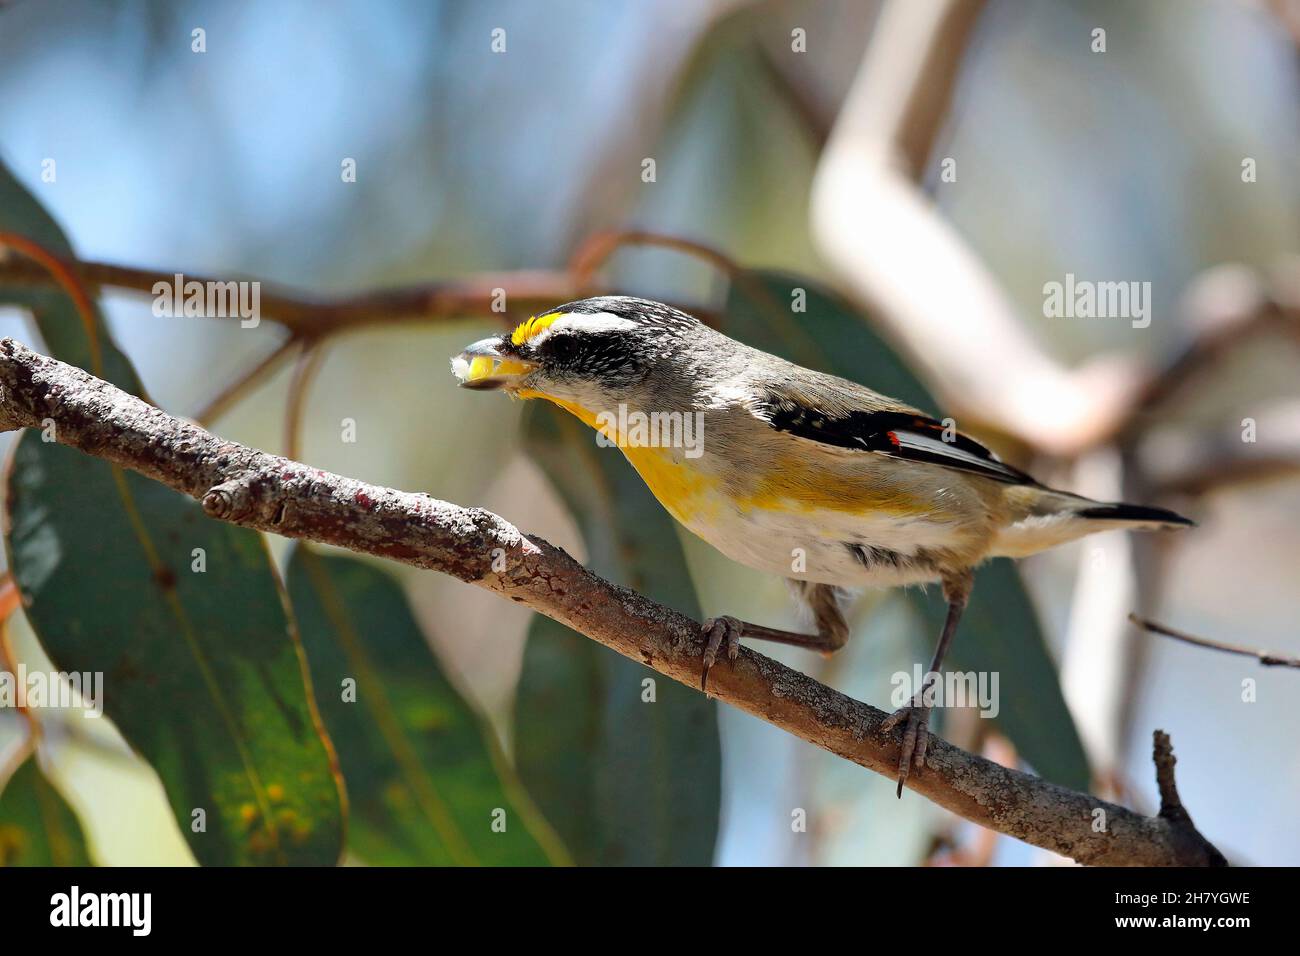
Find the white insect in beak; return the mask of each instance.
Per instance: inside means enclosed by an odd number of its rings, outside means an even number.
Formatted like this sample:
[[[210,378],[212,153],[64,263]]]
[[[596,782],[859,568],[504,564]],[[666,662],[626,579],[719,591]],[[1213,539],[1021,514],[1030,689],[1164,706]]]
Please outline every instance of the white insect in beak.
[[[462,387],[478,390],[500,389],[516,383],[537,368],[537,364],[514,356],[503,355],[500,350],[503,340],[500,336],[483,339],[472,344],[451,360],[452,370]]]

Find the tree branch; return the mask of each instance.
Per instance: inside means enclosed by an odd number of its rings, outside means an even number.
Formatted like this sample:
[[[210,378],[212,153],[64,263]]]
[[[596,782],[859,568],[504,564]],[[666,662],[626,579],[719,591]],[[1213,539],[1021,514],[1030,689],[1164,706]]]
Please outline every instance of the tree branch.
[[[263,358],[239,373],[237,377],[209,399],[192,417],[201,424],[209,425],[224,413],[241,398],[264,381],[270,375],[294,352],[303,348],[305,341],[291,334]]]
[[[334,545],[446,573],[517,601],[687,686],[697,686],[703,649],[698,622],[591,573],[562,550],[522,532],[491,512],[359,482],[216,437],[74,367],[41,355],[9,338],[0,341],[0,430],[35,427],[52,418],[58,442],[136,471],[202,502],[205,511],[215,518],[262,531]],[[909,788],[966,819],[1084,863],[1107,865],[1212,865],[1223,858],[1186,820],[1145,816],[996,764],[936,739],[930,745],[925,770],[908,778]],[[897,735],[879,730],[887,714],[850,698],[746,647],[735,662],[720,661],[709,683],[715,697],[892,780],[899,756]]]
[[[427,323],[443,320],[487,316],[509,323],[582,296],[598,294],[599,288],[591,284],[594,271],[620,246],[632,244],[671,248],[712,265],[731,277],[743,271],[729,258],[703,244],[643,230],[597,234],[577,249],[570,270],[523,270],[475,275],[424,284],[329,297],[316,296],[260,281],[260,316],[289,330],[293,341],[315,341],[356,328]],[[69,259],[46,252],[40,261],[0,256],[0,286],[46,288],[61,286],[51,271],[60,270],[92,295],[107,289],[152,296],[155,284],[174,285],[178,272]],[[711,310],[694,304],[681,304],[682,308],[708,322]],[[208,276],[180,272],[184,281],[206,284],[215,280]],[[24,250],[31,246],[23,238],[9,234],[4,242],[23,243]],[[284,356],[284,350],[275,352],[275,362]]]
[[[1184,297],[1184,322],[1194,334],[1184,348],[1162,367],[1148,373],[1125,414],[1115,421],[1111,432],[1099,436],[1098,443],[1114,441],[1131,444],[1141,437],[1150,414],[1183,395],[1188,388],[1222,366],[1225,356],[1251,342],[1272,335],[1282,335],[1300,344],[1300,305],[1286,287],[1295,285],[1294,275],[1300,268],[1300,259],[1291,256],[1277,267],[1272,282],[1266,283],[1254,271],[1239,265],[1222,265],[1203,271],[1193,282]]]
[[[376,325],[396,325],[494,314],[499,289],[507,290],[505,318],[536,312],[572,298],[576,291],[567,273],[546,271],[521,271],[497,274],[480,274],[472,277],[329,298],[316,297],[277,288],[266,282],[260,291],[261,316],[281,325],[301,339],[318,339],[344,330]],[[156,284],[174,285],[176,273],[101,263],[76,261],[55,257],[56,263],[69,271],[79,283],[93,292],[107,287],[151,296]],[[47,266],[19,259],[0,262],[0,284],[12,287],[27,285],[43,289],[55,283]],[[210,277],[182,272],[183,280],[204,283],[213,281]]]

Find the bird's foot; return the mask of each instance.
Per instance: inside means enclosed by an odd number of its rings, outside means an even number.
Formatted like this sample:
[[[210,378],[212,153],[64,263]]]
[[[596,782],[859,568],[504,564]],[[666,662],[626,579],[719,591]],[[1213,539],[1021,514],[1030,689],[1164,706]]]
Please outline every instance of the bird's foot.
[[[889,732],[899,725],[903,725],[903,735],[898,768],[897,796],[901,798],[901,792],[913,766],[919,770],[924,766],[924,760],[928,747],[929,738],[928,723],[931,709],[927,706],[910,705],[898,709],[882,723],[881,728],[883,732]]]
[[[701,690],[707,690],[707,680],[709,672],[716,661],[719,651],[725,642],[727,655],[730,660],[735,660],[739,652],[743,623],[734,617],[724,615],[707,620],[703,625],[702,632],[707,641],[703,656],[701,679]]]

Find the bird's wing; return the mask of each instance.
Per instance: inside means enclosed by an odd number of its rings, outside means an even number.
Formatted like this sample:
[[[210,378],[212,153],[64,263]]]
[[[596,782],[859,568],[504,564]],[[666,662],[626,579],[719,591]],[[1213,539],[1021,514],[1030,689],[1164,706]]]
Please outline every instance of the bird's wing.
[[[835,379],[832,387],[826,390],[769,385],[761,390],[762,397],[750,407],[755,415],[776,430],[831,446],[907,460],[928,463],[1011,484],[1038,484],[1031,476],[1002,462],[992,451],[976,441],[937,420],[844,380]]]

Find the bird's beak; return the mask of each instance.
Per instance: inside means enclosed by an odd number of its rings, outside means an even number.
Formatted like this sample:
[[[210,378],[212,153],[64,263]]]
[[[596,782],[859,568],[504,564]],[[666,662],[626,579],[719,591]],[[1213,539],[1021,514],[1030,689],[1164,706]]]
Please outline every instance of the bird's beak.
[[[478,390],[500,389],[516,383],[535,369],[537,364],[513,356],[503,355],[500,349],[502,337],[490,337],[471,344],[452,360],[452,369],[462,387]]]

